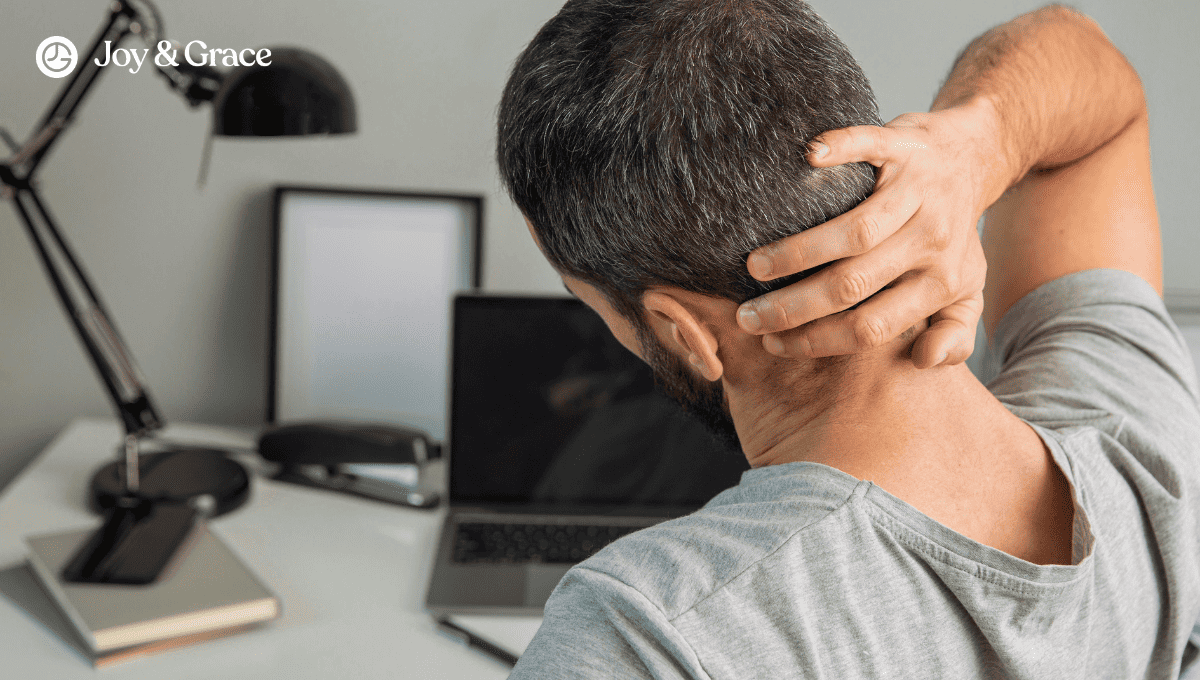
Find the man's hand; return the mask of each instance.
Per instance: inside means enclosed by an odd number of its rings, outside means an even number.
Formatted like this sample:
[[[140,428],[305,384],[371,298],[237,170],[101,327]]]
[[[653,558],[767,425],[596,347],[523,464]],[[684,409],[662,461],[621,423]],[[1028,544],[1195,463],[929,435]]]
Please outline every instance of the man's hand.
[[[758,280],[770,280],[831,262],[835,263],[804,280],[742,304],[738,321],[745,331],[764,335],[764,348],[775,354],[814,357],[848,354],[881,346],[928,317],[931,325],[917,338],[911,357],[918,368],[961,363],[970,355],[983,304],[986,265],[976,226],[985,209],[1015,180],[1014,169],[1000,145],[994,109],[983,99],[934,113],[906,113],[882,127],[860,126],[826,132],[815,140],[808,161],[817,168],[864,160],[879,168],[874,193],[855,208],[833,220],[752,252],[746,266]]]

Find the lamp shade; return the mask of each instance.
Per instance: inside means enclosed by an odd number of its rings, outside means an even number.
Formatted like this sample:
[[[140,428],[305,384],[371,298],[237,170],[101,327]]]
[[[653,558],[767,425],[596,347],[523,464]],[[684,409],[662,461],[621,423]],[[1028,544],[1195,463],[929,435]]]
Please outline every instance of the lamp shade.
[[[351,133],[357,130],[355,104],[348,85],[333,66],[312,52],[296,48],[272,47],[269,65],[239,66],[225,77],[213,101],[213,134],[227,136],[291,136]]]

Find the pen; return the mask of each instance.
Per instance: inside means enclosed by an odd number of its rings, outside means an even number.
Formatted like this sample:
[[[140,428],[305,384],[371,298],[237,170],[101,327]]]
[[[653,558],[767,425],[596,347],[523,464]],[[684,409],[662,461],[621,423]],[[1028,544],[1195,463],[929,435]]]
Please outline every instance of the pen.
[[[512,667],[516,665],[519,657],[500,647],[449,621],[446,617],[436,618],[437,627],[439,631],[466,646],[482,652]]]

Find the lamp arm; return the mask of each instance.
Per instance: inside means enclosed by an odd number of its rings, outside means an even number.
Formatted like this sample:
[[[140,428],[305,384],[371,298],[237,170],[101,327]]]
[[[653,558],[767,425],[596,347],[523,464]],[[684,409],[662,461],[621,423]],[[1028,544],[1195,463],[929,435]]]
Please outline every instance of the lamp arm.
[[[96,291],[68,243],[56,226],[48,210],[33,186],[27,184],[18,189],[5,187],[23,223],[55,292],[119,414],[127,434],[140,435],[160,429],[163,424],[127,347],[117,331]],[[13,179],[6,166],[0,166],[0,180]]]
[[[108,14],[93,41],[86,57],[81,56],[79,66],[43,115],[36,129],[25,144],[7,163],[15,168],[23,167],[22,176],[30,180],[44,157],[63,130],[68,127],[80,105],[102,71],[102,67],[96,65],[96,60],[104,53],[106,41],[116,44],[141,27],[135,23],[137,12],[130,4],[117,0],[110,5]]]
[[[112,2],[87,55],[43,115],[39,125],[24,144],[9,158],[0,162],[0,187],[3,197],[10,199],[29,236],[55,292],[119,414],[127,433],[139,436],[161,428],[163,424],[151,400],[129,351],[116,329],[99,296],[70,245],[60,231],[37,190],[33,177],[45,155],[70,123],[102,70],[95,62],[106,48],[106,40],[116,45],[129,35],[143,31],[139,12],[130,2]]]
[[[149,0],[115,0],[110,4],[109,12],[92,42],[87,55],[43,115],[37,128],[26,143],[6,163],[11,166],[23,169],[22,175],[30,180],[44,157],[58,137],[71,123],[76,112],[103,69],[96,64],[109,48],[117,46],[129,35],[140,34],[150,48],[156,48],[156,40],[162,37],[162,22],[157,10]],[[196,66],[183,62],[176,66],[154,63],[155,70],[168,82],[171,89],[184,96],[192,107],[213,99],[223,79],[222,72],[208,66]]]

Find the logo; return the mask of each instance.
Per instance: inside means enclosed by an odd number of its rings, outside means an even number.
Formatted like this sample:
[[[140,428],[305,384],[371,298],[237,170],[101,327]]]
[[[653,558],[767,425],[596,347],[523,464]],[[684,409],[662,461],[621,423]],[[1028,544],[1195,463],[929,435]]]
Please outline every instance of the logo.
[[[218,62],[227,67],[247,67],[256,66],[265,67],[271,65],[271,50],[266,48],[260,49],[248,48],[240,50],[229,48],[209,48],[203,41],[193,40],[184,47],[184,59],[192,66],[217,66]],[[149,57],[150,48],[113,48],[113,41],[105,41],[105,52],[103,61],[98,57],[93,60],[96,66],[103,68],[112,65],[127,69],[132,74],[137,74]],[[153,58],[153,63],[161,69],[169,66],[180,67],[179,44],[164,40],[157,44],[157,53]]]
[[[73,72],[78,60],[78,53],[75,46],[69,39],[59,36],[52,36],[45,39],[38,47],[35,57],[38,68],[47,76],[53,78],[62,78]]]

